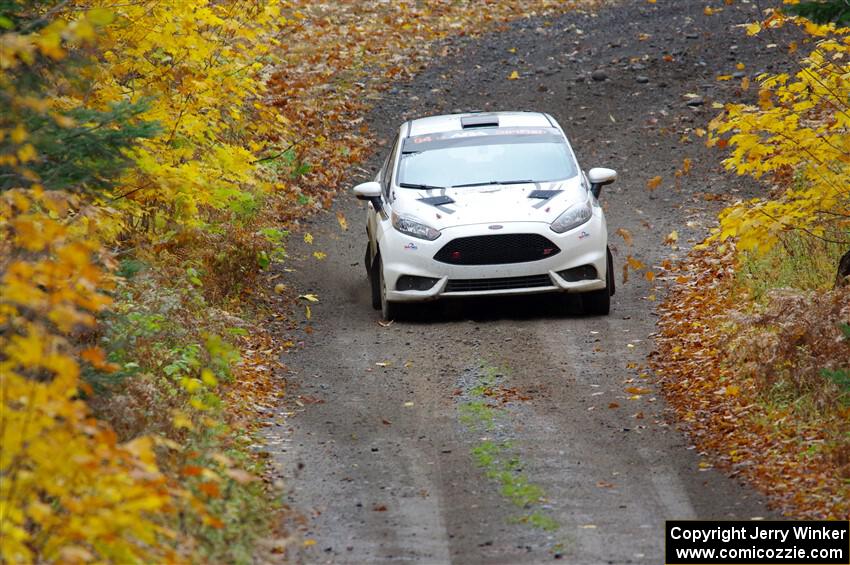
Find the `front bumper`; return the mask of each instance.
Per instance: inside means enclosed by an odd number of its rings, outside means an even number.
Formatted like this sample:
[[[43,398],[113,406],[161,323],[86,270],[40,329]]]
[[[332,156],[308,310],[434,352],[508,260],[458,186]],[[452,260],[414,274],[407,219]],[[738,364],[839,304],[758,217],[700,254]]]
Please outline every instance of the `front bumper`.
[[[388,300],[395,302],[413,302],[433,300],[443,297],[488,296],[531,294],[551,292],[586,292],[605,288],[607,232],[604,220],[598,212],[587,223],[563,234],[552,232],[547,224],[534,222],[520,222],[504,223],[498,234],[540,234],[560,247],[560,253],[537,260],[519,263],[484,265],[457,265],[437,261],[432,258],[444,245],[456,238],[496,234],[486,223],[445,229],[436,241],[427,241],[414,238],[393,230],[386,232],[379,245],[383,261]],[[465,285],[456,283],[497,279],[492,286],[499,287],[504,279],[519,278],[536,281],[534,285],[508,288],[456,290],[463,286],[483,287],[488,285]],[[439,279],[429,290],[395,290],[399,278],[406,275]],[[585,265],[593,265],[598,277],[570,282],[557,273]],[[549,277],[549,285],[545,284],[545,276]]]

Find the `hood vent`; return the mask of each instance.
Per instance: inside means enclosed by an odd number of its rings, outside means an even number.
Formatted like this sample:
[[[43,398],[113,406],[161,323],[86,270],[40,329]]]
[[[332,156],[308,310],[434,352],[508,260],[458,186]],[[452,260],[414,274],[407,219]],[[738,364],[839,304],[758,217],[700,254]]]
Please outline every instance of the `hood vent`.
[[[548,200],[556,196],[562,192],[561,190],[535,190],[529,193],[528,198]]]
[[[427,197],[418,199],[419,202],[437,207],[446,205],[451,204],[455,202],[451,197],[444,195],[439,196]]]

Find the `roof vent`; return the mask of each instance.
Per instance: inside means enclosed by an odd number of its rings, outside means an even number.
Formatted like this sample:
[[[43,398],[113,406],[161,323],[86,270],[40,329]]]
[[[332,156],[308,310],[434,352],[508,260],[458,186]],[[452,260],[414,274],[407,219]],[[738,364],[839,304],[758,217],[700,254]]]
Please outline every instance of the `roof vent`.
[[[463,129],[479,128],[484,127],[498,127],[499,125],[498,116],[490,114],[482,114],[478,115],[466,116],[461,118],[461,124]]]

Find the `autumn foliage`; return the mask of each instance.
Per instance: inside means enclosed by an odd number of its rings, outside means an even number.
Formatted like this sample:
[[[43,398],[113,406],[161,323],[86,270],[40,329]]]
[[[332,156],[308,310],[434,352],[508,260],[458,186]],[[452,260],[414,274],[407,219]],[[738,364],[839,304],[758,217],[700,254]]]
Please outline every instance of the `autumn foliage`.
[[[850,194],[847,189],[847,180],[850,175],[850,107],[848,103],[850,84],[850,28],[836,28],[834,24],[820,25],[801,18],[790,18],[776,11],[765,22],[749,25],[748,32],[752,34],[794,23],[801,27],[806,41],[814,41],[814,48],[801,61],[800,70],[792,74],[760,75],[757,104],[731,104],[710,124],[713,135],[709,143],[727,145],[731,151],[724,164],[738,174],[767,179],[773,186],[769,198],[757,198],[729,207],[720,217],[720,228],[714,236],[720,240],[733,236],[742,250],[767,250],[778,243],[782,233],[795,230],[802,231],[816,237],[837,238],[850,244]],[[798,48],[795,41],[789,49],[793,55]]]

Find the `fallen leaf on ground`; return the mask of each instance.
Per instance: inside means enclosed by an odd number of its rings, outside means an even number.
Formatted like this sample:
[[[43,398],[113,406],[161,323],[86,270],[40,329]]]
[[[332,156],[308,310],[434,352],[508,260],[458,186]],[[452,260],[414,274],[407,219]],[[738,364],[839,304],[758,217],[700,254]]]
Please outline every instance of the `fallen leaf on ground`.
[[[662,181],[662,176],[656,176],[646,181],[646,186],[648,190],[652,191],[658,188]]]
[[[628,229],[622,228],[618,228],[616,231],[617,235],[621,236],[626,244],[631,247],[633,243],[633,238],[631,234]]]

